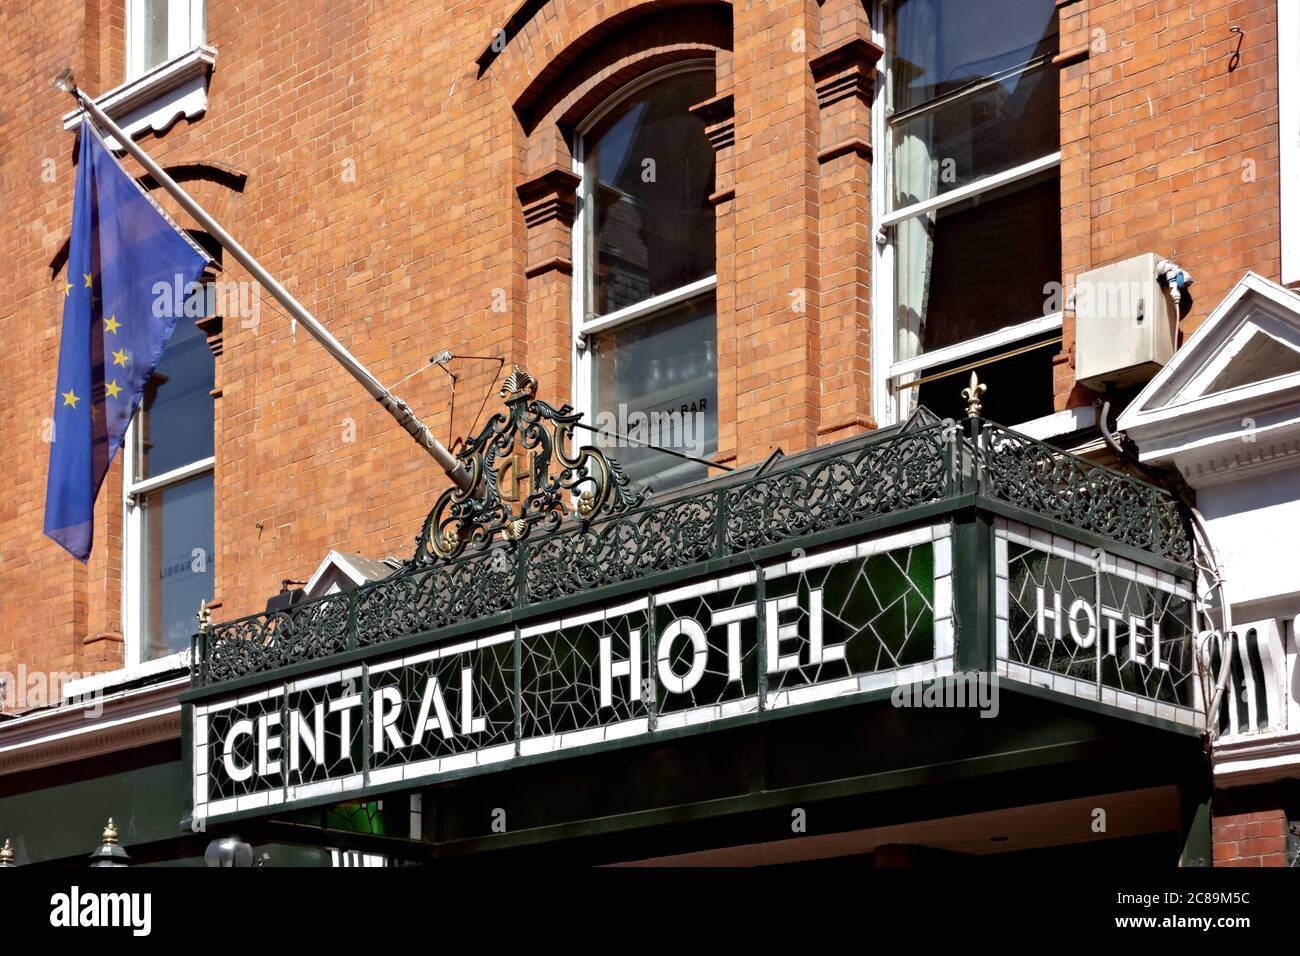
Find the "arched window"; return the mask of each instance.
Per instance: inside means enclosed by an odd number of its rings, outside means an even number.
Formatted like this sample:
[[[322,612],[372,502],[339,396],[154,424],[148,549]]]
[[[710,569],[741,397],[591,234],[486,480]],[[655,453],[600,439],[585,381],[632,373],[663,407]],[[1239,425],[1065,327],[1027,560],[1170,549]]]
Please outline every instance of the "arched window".
[[[707,475],[707,467],[635,443],[663,445],[698,458],[717,452],[717,340],[714,210],[709,197],[714,192],[714,156],[702,122],[689,108],[714,96],[714,77],[711,62],[682,64],[648,75],[597,110],[577,132],[573,150],[582,182],[575,230],[575,395],[596,428],[629,436],[633,443],[601,438],[633,479],[661,491]]]

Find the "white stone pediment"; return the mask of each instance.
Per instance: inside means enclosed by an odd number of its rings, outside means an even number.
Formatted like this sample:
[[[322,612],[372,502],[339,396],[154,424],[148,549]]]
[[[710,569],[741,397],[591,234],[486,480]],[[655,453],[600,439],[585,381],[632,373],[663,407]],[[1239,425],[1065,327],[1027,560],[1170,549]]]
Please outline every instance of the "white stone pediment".
[[[1142,461],[1177,466],[1194,486],[1241,474],[1241,470],[1300,466],[1300,295],[1254,273],[1248,273],[1121,415],[1117,425],[1138,444]]]

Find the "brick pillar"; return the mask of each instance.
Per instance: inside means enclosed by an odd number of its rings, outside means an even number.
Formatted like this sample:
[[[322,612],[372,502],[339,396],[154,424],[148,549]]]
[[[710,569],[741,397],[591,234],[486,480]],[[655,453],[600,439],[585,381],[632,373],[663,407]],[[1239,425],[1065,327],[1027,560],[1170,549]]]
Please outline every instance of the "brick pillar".
[[[734,44],[733,65],[736,114],[735,232],[736,440],[739,465],[763,461],[777,445],[789,453],[815,445],[819,402],[818,173],[817,107],[809,72],[809,60],[815,51],[818,18],[816,0],[774,6],[766,0],[742,0],[734,5]]]
[[[870,272],[872,256],[871,201],[871,111],[876,65],[884,51],[871,40],[871,30],[861,0],[826,0],[821,12],[821,51],[810,63],[819,112],[820,232],[820,415],[817,433],[821,441],[831,441],[875,427],[871,406],[870,338],[871,328]]]
[[[539,394],[556,403],[571,391],[572,311],[572,230],[576,205],[576,192],[581,180],[572,170],[556,162],[549,165],[517,188],[527,234],[526,285],[527,343],[528,368],[539,383]]]
[[[715,151],[715,190],[709,198],[715,208],[716,261],[717,279],[716,295],[719,425],[718,451],[713,459],[726,465],[737,460],[737,392],[736,280],[733,261],[735,250],[735,126],[734,97],[730,90],[729,56],[718,54],[716,79],[718,95],[692,108],[692,112],[705,123],[706,135]]]
[[[1062,280],[1067,290],[1072,289],[1078,276],[1091,268],[1091,211],[1089,133],[1090,111],[1090,82],[1089,61],[1092,39],[1089,26],[1089,0],[1057,0],[1060,29],[1059,51],[1053,62],[1060,71],[1060,110],[1062,261]],[[1060,352],[1053,358],[1053,387],[1055,408],[1059,410],[1090,403],[1095,393],[1075,386],[1075,316],[1065,305],[1063,296],[1063,340]]]

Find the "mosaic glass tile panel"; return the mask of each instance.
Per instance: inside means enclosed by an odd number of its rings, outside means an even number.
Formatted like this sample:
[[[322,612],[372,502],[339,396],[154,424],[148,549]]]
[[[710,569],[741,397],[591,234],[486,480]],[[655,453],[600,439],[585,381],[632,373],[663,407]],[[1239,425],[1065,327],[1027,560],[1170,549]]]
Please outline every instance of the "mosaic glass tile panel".
[[[768,579],[765,612],[768,689],[770,693],[931,661],[935,658],[935,603],[934,545],[928,542],[820,567],[800,567],[799,562],[790,563],[796,570]]]
[[[837,698],[916,676],[916,668],[950,660],[953,651],[951,530],[945,524],[795,554],[790,560],[738,569],[564,616],[528,623],[328,673],[300,677],[233,701],[195,707],[195,817],[217,819],[271,806],[350,800],[386,788],[628,738],[680,730],[761,710]]]
[[[657,712],[661,715],[727,704],[751,698],[757,693],[758,669],[758,621],[756,575],[752,572],[739,576],[738,586],[709,587],[712,581],[655,595],[655,675]]]
[[[372,769],[444,757],[511,742],[514,730],[514,644],[513,633],[404,659],[398,666],[371,668],[368,677],[372,702],[370,749]]]
[[[281,731],[283,696],[278,688],[238,700],[235,704],[210,710],[204,717],[202,730],[196,731],[195,745],[201,749],[204,760],[195,762],[196,771],[206,767],[206,779],[199,780],[210,801],[228,800],[284,786]]]
[[[295,787],[336,778],[361,771],[363,764],[363,750],[361,742],[364,725],[362,681],[358,673],[347,678],[291,691],[287,695],[289,719],[284,747],[289,785]]]
[[[521,737],[528,738],[569,734],[649,716],[650,688],[648,682],[649,646],[647,602],[643,599],[633,608],[622,607],[580,615],[553,624],[524,629],[521,635]]]
[[[1100,564],[1088,550],[1057,539],[1050,545],[1025,543],[1012,535],[1005,545],[1005,569],[999,569],[999,587],[1007,590],[1005,660],[1037,671],[1074,679],[1073,693],[1089,694],[1103,700],[1102,688],[1180,707],[1196,707],[1191,594],[1165,575],[1109,557]]]

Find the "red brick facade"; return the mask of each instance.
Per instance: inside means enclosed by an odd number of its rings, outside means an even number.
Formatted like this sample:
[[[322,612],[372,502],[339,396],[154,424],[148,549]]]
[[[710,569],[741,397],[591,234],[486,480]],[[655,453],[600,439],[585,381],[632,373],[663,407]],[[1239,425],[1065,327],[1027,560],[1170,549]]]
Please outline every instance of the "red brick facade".
[[[1270,867],[1287,865],[1287,837],[1288,825],[1285,813],[1281,810],[1215,816],[1213,823],[1214,865],[1226,867]]]
[[[1158,252],[1193,272],[1197,306],[1183,322],[1185,338],[1248,269],[1277,280],[1280,272],[1280,234],[1276,0],[1242,0],[1226,3],[1209,0],[1057,0],[1060,16],[1063,276],[1068,277],[1145,252]],[[1088,399],[1086,390],[1073,391],[1072,317],[1066,314],[1065,347],[1058,358],[1055,379],[1058,408]],[[1230,27],[1244,30],[1241,60],[1229,70],[1238,39]]]
[[[492,0],[486,3],[337,0],[208,0],[207,41],[219,50],[206,115],[140,141],[165,166],[198,164],[184,184],[386,383],[413,372],[441,349],[526,364],[555,405],[568,399],[571,379],[571,233],[575,183],[566,137],[584,113],[625,82],[655,65],[702,56],[715,62],[716,97],[696,107],[716,150],[719,462],[746,465],[875,427],[871,388],[873,102],[878,35],[865,0],[699,3],[676,0]],[[1197,307],[1184,323],[1186,334],[1249,268],[1275,280],[1280,272],[1276,0],[1060,0],[1062,277],[1151,250],[1175,259],[1195,274]],[[51,402],[61,309],[59,254],[69,235],[75,138],[61,127],[71,102],[48,81],[70,62],[85,90],[102,92],[123,81],[124,0],[7,1],[3,49],[3,197],[0,442],[10,465],[0,505],[0,670],[96,671],[121,666],[121,462],[116,463],[99,497],[94,555],[82,567],[41,534]],[[325,353],[263,296],[260,321],[206,325],[216,359],[216,618],[259,611],[283,578],[306,579],[329,549],[405,557],[443,479],[431,462]],[[494,369],[464,365],[455,421],[449,421],[447,377],[428,371],[404,384],[400,393],[445,442],[469,431]],[[1216,863],[1277,862],[1286,838],[1280,813],[1216,819]],[[1074,384],[1071,318],[1054,375],[1057,408],[1092,400]],[[1230,72],[1234,24],[1246,33],[1238,65]],[[248,279],[227,259],[225,279]]]

